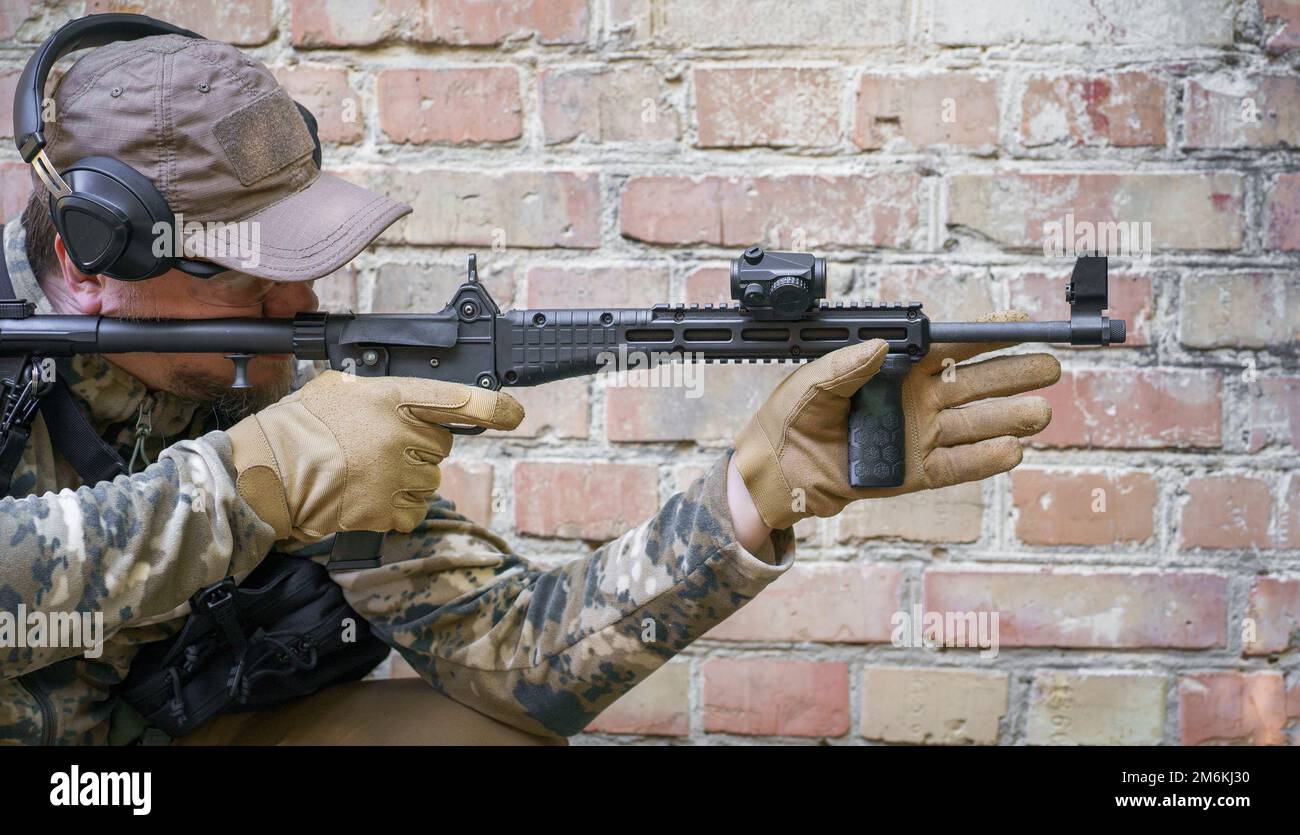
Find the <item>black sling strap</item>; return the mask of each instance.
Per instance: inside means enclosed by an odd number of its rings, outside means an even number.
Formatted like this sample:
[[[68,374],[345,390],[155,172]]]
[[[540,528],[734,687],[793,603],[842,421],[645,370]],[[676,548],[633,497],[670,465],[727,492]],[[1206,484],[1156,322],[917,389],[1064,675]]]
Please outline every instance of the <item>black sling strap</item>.
[[[128,468],[118,453],[96,433],[75,401],[66,381],[68,370],[67,361],[58,361],[54,382],[39,401],[39,408],[55,448],[71,463],[85,485],[90,486],[126,473]],[[29,420],[13,425],[0,448],[0,496],[9,495],[12,478],[30,433]],[[16,381],[27,362],[26,358],[0,358],[0,372],[7,379]],[[3,253],[0,253],[0,299],[11,300],[16,298]]]

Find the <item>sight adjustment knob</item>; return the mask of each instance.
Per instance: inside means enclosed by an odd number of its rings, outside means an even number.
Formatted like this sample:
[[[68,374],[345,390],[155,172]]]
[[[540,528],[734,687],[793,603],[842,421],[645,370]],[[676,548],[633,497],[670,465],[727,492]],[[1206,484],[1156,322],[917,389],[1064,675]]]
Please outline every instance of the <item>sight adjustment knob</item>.
[[[785,276],[775,280],[771,285],[768,294],[769,301],[773,309],[783,316],[796,316],[808,310],[812,304],[812,297],[808,283],[805,279],[794,276]]]

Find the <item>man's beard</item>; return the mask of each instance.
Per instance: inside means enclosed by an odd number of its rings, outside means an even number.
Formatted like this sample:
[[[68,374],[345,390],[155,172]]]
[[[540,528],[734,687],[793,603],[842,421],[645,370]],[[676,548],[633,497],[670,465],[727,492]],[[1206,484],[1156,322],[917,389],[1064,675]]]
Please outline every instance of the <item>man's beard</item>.
[[[219,415],[232,424],[275,403],[290,393],[294,376],[294,364],[292,360],[275,360],[267,362],[278,372],[270,382],[254,384],[252,388],[240,390],[231,389],[229,379],[190,368],[178,368],[169,373],[166,387],[168,391],[212,406]]]

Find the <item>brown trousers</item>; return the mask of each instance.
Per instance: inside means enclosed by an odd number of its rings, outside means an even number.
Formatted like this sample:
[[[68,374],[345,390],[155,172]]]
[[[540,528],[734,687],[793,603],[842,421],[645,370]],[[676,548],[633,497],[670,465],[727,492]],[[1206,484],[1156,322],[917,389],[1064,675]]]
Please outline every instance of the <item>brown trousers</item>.
[[[567,745],[567,740],[537,736],[520,731],[455,702],[417,678],[358,681],[334,686],[299,700],[269,710],[218,716],[176,743],[192,745]]]

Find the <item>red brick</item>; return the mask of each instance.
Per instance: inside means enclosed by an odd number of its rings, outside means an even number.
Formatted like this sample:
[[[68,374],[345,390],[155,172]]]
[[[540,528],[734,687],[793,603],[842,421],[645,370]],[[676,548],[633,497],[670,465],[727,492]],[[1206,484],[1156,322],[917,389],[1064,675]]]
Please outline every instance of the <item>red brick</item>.
[[[1287,445],[1300,451],[1300,376],[1285,377],[1258,378],[1256,384],[1248,387],[1246,395],[1248,406],[1246,417],[1247,451],[1253,453],[1273,445],[1282,446]]]
[[[979,570],[931,569],[923,577],[923,605],[926,612],[998,612],[1000,645],[1112,649],[1162,647],[1192,649],[1219,647],[1226,645],[1227,577],[1203,572],[1149,572],[1043,569]]]
[[[6,41],[15,40],[20,30],[34,17],[33,11],[40,11],[44,3],[37,5],[35,0],[12,0],[0,7],[0,38]],[[50,33],[29,32],[27,37],[22,40],[30,41],[40,41]]]
[[[598,462],[570,463],[535,461],[515,463],[514,476],[516,527],[521,534],[600,541],[612,539],[632,529],[653,515],[657,508],[658,469],[651,465]]]
[[[965,269],[944,265],[909,267],[891,267],[880,269],[878,300],[888,302],[921,301],[925,312],[932,320],[973,320],[994,310],[991,294],[993,284],[986,270]],[[868,280],[877,270],[868,267]]]
[[[1100,545],[1126,542],[1141,543],[1150,539],[1154,529],[1154,514],[1159,492],[1155,478],[1149,474],[1136,471],[1116,471],[1094,472],[1052,469],[1018,468],[1011,473],[1013,503],[1017,510],[1016,535],[1022,542],[1032,545]],[[1103,491],[1103,504],[1098,503],[1097,490]]]
[[[275,30],[271,0],[246,0],[236,3],[218,0],[120,0],[86,0],[85,14],[128,11],[147,15],[197,32],[206,37],[242,46],[261,44],[271,39]]]
[[[1182,506],[1181,523],[1181,542],[1183,548],[1201,548],[1224,549],[1270,547],[1268,528],[1272,513],[1272,495],[1268,484],[1262,480],[1240,476],[1209,476],[1190,480],[1184,488],[1190,499]]]
[[[322,141],[346,144],[359,142],[363,134],[364,114],[362,110],[362,98],[359,92],[349,84],[346,69],[294,65],[274,68],[276,78],[286,89],[292,98],[307,107],[317,119],[319,135]]]
[[[22,70],[19,66],[12,68],[0,68],[0,138],[13,138],[13,125],[12,110],[17,82]],[[53,84],[47,89],[54,89]]]
[[[1289,549],[1300,549],[1300,475],[1293,474],[1289,481],[1289,488],[1284,501],[1283,517],[1281,529],[1281,547]]]
[[[1300,643],[1300,578],[1288,577],[1258,577],[1252,587],[1246,616],[1255,620],[1255,641],[1243,641],[1246,655],[1265,655],[1285,652]]]
[[[899,608],[899,593],[903,578],[900,568],[887,564],[814,563],[796,564],[740,610],[705,635],[707,639],[730,641],[858,643],[883,643],[889,641],[892,629],[890,619]]]
[[[926,542],[973,542],[979,539],[984,509],[981,485],[975,481],[933,490],[854,502],[838,515],[835,522],[836,541],[843,543],[879,538]]]
[[[629,177],[621,195],[620,226],[623,236],[651,243],[676,244],[712,243],[727,246],[748,245],[758,241],[789,246],[794,239],[803,238],[803,250],[825,245],[906,247],[919,224],[920,179],[911,173],[875,173],[863,175],[795,175],[745,178],[657,176]]]
[[[600,714],[584,731],[591,733],[622,734],[680,737],[689,735],[689,700],[690,668],[687,662],[670,662],[657,670]]]
[[[1209,672],[1182,676],[1179,683],[1179,724],[1182,745],[1189,745],[1230,743],[1260,745],[1286,745],[1286,693],[1282,674],[1274,671],[1255,672]]]
[[[843,81],[839,70],[827,68],[785,67],[696,68],[693,73],[698,129],[697,145],[701,147],[798,146],[829,146],[839,142],[839,102]]]
[[[1287,714],[1290,719],[1300,719],[1300,676],[1293,675],[1289,677],[1289,682],[1287,690]]]
[[[1267,211],[1269,222],[1266,244],[1269,249],[1288,251],[1300,250],[1300,174],[1280,174],[1268,194]]]
[[[814,14],[804,6],[779,0],[714,0],[708,3],[697,0],[609,0],[608,27],[632,45],[652,44],[670,47],[739,49],[768,46],[789,46],[804,50],[815,44],[819,48],[877,46],[902,43],[906,38],[908,16],[904,0],[836,0],[818,5]]]
[[[540,112],[546,144],[564,143],[580,138],[592,143],[672,141],[679,136],[679,114],[667,98],[667,87],[652,64],[633,66],[564,67],[544,70],[539,77]]]
[[[538,386],[510,388],[508,392],[523,405],[526,414],[523,422],[515,430],[501,434],[506,437],[523,438],[537,438],[550,435],[558,439],[581,439],[589,436],[589,380],[583,376]]]
[[[0,218],[7,220],[19,215],[26,205],[32,187],[30,167],[20,162],[0,162]]]
[[[485,526],[490,525],[492,520],[493,467],[489,462],[460,460],[447,462],[441,465],[442,483],[439,494],[455,503],[457,511],[473,521]]]
[[[1141,368],[1123,369],[1064,371],[1060,381],[1042,392],[1053,408],[1053,422],[1033,440],[1034,445],[1052,447],[1090,447],[1136,449],[1175,448],[1218,448],[1221,444],[1221,380],[1218,371]]]
[[[948,224],[965,226],[1006,246],[1043,251],[1053,223],[1063,225],[1070,214],[1076,224],[1151,223],[1150,236],[1157,249],[1233,250],[1242,246],[1245,183],[1241,174],[1226,171],[1128,174],[1092,173],[1025,173],[1002,171],[993,173],[959,174],[948,176]],[[1106,238],[1107,228],[1098,226],[1097,233]]]
[[[711,304],[728,303],[732,301],[730,286],[730,275],[728,267],[699,267],[692,270],[685,278],[685,297],[683,301],[688,304]]]
[[[668,301],[669,274],[666,266],[650,267],[639,266],[595,267],[538,266],[529,268],[527,275],[528,286],[525,305],[530,308],[601,308],[647,307]]]
[[[357,9],[324,0],[292,0],[292,37],[294,45],[305,47],[364,46],[389,41],[467,45],[488,45],[525,38],[534,38],[543,43],[579,43],[585,39],[588,26],[588,0],[478,0],[470,4],[459,0],[382,0],[360,14]]]
[[[710,658],[703,663],[703,719],[706,732],[769,736],[842,737],[849,729],[848,665],[840,662],[815,662],[763,659]]]
[[[1296,146],[1300,141],[1300,81],[1293,74],[1277,75],[1253,74],[1247,77],[1231,76],[1206,77],[1188,80],[1184,108],[1186,127],[1185,146],[1191,148],[1226,148]]]
[[[1272,52],[1282,52],[1300,46],[1300,5],[1292,0],[1261,0],[1260,5],[1266,35],[1265,42],[1266,48]]]
[[[1109,274],[1109,317],[1126,320],[1127,325],[1126,340],[1121,347],[1140,347],[1150,344],[1150,322],[1155,313],[1152,275],[1117,272],[1112,268]],[[1070,306],[1065,298],[1064,288],[1074,261],[1062,261],[1060,271],[1054,274],[1030,273],[1013,276],[1008,279],[1011,307],[1026,312],[1035,320],[1070,319]]]
[[[597,384],[606,385],[606,437],[613,442],[730,440],[741,430],[780,381],[795,370],[796,366],[777,364],[697,364],[686,368],[664,365],[655,370],[660,385],[653,387],[656,377],[637,370],[623,377],[602,373]]]
[[[990,150],[998,144],[999,116],[996,78],[974,73],[946,71],[919,75],[906,75],[899,73],[868,73],[863,76],[858,86],[855,105],[854,142],[866,150],[884,148],[899,140],[904,148],[928,148],[938,146]]]
[[[475,67],[439,69],[395,69],[381,71],[377,81],[380,123],[383,132],[394,142],[416,144],[443,143],[506,142],[522,136],[522,103],[520,97],[518,71],[513,67]]]
[[[1021,100],[1020,143],[1031,147],[1062,143],[1074,145],[1163,146],[1166,140],[1164,109],[1167,85],[1160,77],[1144,72],[1122,72],[1111,75],[1099,74],[1033,75],[1026,82]]]
[[[599,176],[590,172],[523,170],[491,172],[440,169],[367,171],[354,176],[373,189],[412,205],[414,213],[401,221],[382,238],[385,242],[424,245],[457,245],[538,248],[595,248],[600,242],[600,203]]]

